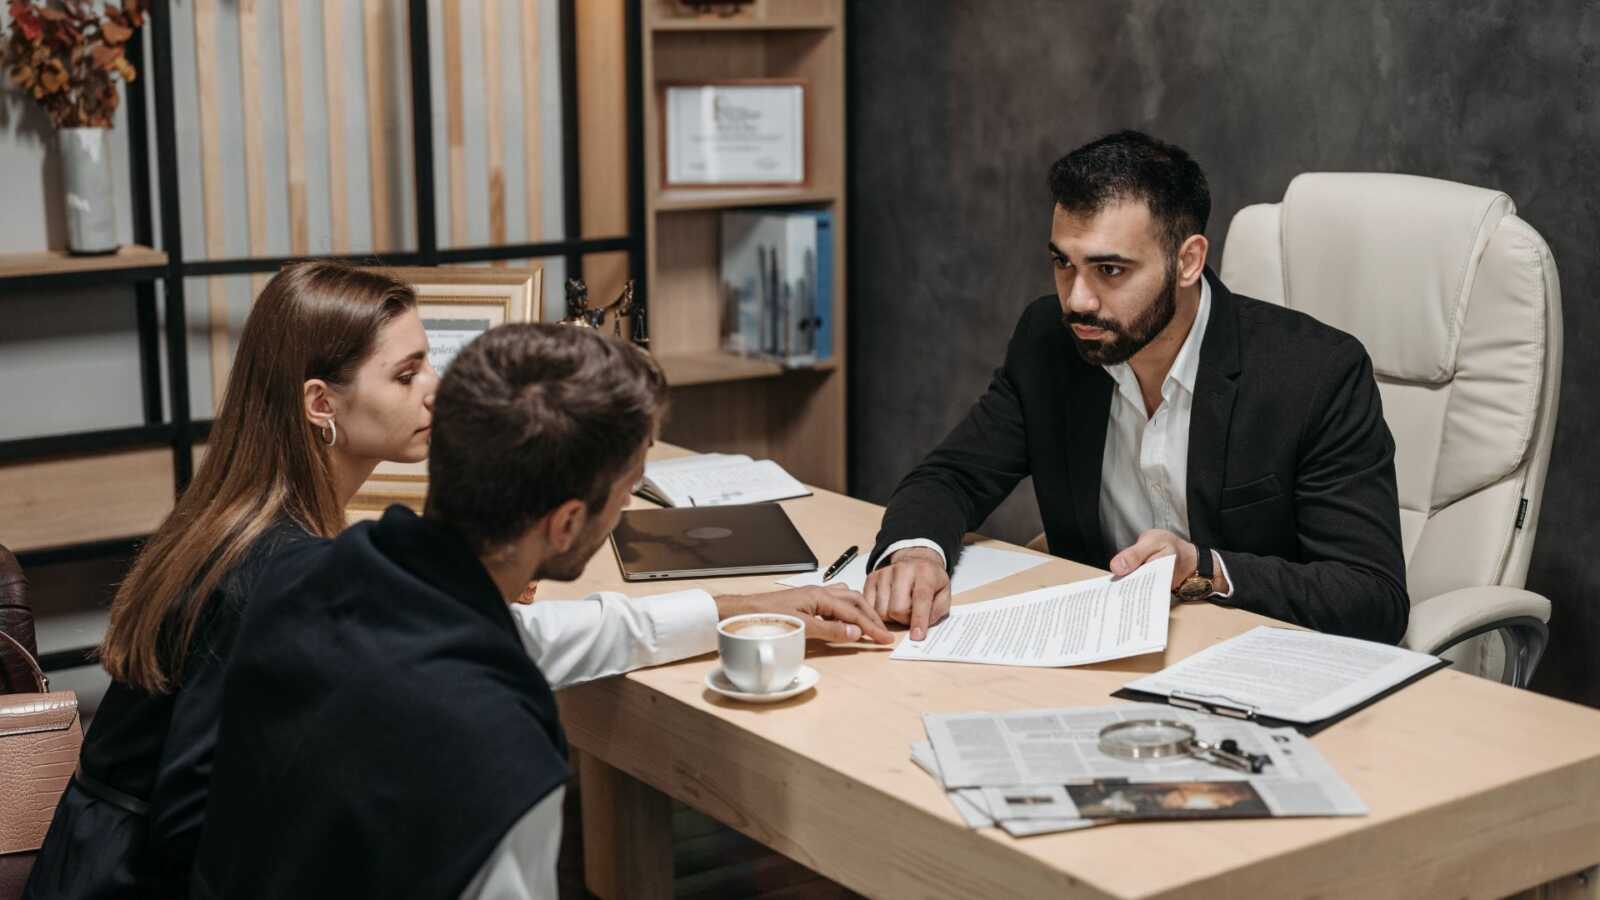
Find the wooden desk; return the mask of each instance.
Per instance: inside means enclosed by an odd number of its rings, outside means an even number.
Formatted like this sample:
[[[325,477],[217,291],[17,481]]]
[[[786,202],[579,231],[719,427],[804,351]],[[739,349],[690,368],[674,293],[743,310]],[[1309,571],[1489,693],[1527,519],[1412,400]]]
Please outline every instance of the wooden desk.
[[[911,741],[924,739],[921,713],[1105,704],[1121,684],[1269,620],[1207,604],[1175,609],[1166,654],[1086,667],[1050,670],[890,661],[885,650],[812,647],[807,661],[823,675],[816,691],[773,706],[735,705],[705,690],[701,679],[718,664],[711,655],[566,690],[561,697],[563,719],[580,761],[588,886],[603,898],[671,896],[670,830],[665,792],[862,894],[884,897],[1452,897],[1499,897],[1552,881],[1600,862],[1600,712],[1450,671],[1435,674],[1316,736],[1313,741],[1373,810],[1366,818],[1133,823],[1016,840],[995,829],[967,830],[937,784],[908,759]],[[784,504],[820,559],[831,559],[852,542],[869,548],[879,523],[880,507],[821,491]],[[1084,565],[1057,560],[955,599],[967,603],[1099,574]],[[642,594],[690,585],[624,585],[608,546],[569,593],[547,584],[540,596],[572,596],[602,588]],[[754,593],[778,587],[760,577],[698,582],[716,592]],[[1589,889],[1571,879],[1562,883],[1570,896]]]

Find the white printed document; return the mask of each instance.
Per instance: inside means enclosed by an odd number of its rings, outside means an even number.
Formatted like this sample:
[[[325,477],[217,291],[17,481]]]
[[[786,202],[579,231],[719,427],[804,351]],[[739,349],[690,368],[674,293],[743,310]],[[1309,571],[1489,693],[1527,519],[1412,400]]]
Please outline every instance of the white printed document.
[[[1051,557],[976,545],[965,547],[951,576],[951,594],[957,595],[1048,562]],[[828,583],[843,584],[858,592],[864,589],[867,573],[867,554],[859,555],[831,579]],[[791,577],[777,582],[786,586],[799,587],[821,585],[821,571]]]
[[[1119,580],[1106,576],[983,602],[954,606],[944,620],[929,628],[924,641],[902,640],[891,655],[892,659],[975,663],[1023,666],[1058,667],[1095,663],[1161,651],[1166,647],[1174,558],[1170,555],[1152,561]]]
[[[1248,632],[1212,646],[1154,674],[1130,682],[1127,687],[1133,690],[1305,725],[1333,717],[1441,663],[1438,657],[1369,641],[1277,627],[1260,626]]]
[[[638,493],[647,499],[672,507],[734,505],[767,502],[806,496],[812,492],[773,460],[754,460],[744,455],[701,454],[665,460],[648,462]]]

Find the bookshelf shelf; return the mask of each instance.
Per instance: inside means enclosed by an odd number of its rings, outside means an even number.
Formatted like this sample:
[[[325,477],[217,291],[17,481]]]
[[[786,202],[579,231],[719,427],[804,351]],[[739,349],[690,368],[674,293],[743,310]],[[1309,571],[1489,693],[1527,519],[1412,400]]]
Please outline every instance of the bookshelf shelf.
[[[700,352],[657,353],[656,359],[667,377],[669,385],[677,387],[778,377],[785,371],[780,365],[766,360],[743,357],[714,350]]]
[[[664,32],[783,31],[823,30],[838,27],[838,21],[827,19],[760,20],[745,18],[716,19],[701,17],[660,20],[651,26],[653,31]]]
[[[837,371],[838,361],[832,359],[806,366],[786,367],[768,360],[740,356],[715,350],[699,352],[659,353],[654,356],[672,387],[684,387],[706,384],[776,378],[795,373]]]
[[[0,254],[0,279],[69,276],[88,273],[107,275],[121,271],[151,270],[151,277],[161,274],[158,270],[166,266],[168,259],[164,252],[140,245],[124,245],[114,253],[90,256],[77,256],[61,251]]]
[[[752,207],[834,203],[840,192],[824,188],[800,187],[796,188],[663,188],[655,197],[654,207],[659,212],[673,212]]]

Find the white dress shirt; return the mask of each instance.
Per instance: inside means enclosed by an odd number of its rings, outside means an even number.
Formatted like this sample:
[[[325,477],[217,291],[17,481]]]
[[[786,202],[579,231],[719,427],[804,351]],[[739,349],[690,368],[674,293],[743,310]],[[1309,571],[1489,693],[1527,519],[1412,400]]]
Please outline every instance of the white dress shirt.
[[[544,601],[510,606],[525,648],[554,690],[648,666],[662,664],[712,651],[717,646],[717,609],[710,595],[700,589],[634,599],[618,593],[600,592],[578,601]],[[467,900],[554,900],[558,897],[556,869],[562,836],[564,785],[543,797],[508,830],[461,896]]]
[[[1193,323],[1161,387],[1162,402],[1153,415],[1147,415],[1138,379],[1128,362],[1104,366],[1115,382],[1102,460],[1099,502],[1100,525],[1111,556],[1135,543],[1139,535],[1148,529],[1163,529],[1189,541],[1187,494],[1188,448],[1192,406],[1202,344],[1211,309],[1211,290],[1202,276],[1199,306]],[[943,557],[943,550],[932,539],[914,538],[891,543],[879,560],[880,567],[896,551],[912,547],[928,547]],[[1213,549],[1213,570],[1227,578],[1226,566]],[[1229,593],[1216,596],[1230,597],[1234,589],[1229,578]]]

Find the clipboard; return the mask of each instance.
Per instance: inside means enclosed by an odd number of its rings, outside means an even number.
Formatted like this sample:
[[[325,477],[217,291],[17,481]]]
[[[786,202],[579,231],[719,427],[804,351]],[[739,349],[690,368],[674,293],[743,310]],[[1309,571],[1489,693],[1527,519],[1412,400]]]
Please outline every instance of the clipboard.
[[[1136,702],[1159,703],[1253,722],[1268,728],[1291,728],[1308,737],[1312,736],[1431,674],[1452,665],[1449,659],[1439,659],[1437,662],[1376,694],[1333,715],[1312,723],[1298,723],[1258,714],[1255,707],[1231,702],[1223,698],[1205,697],[1179,692],[1171,696],[1147,692],[1124,687],[1111,693],[1112,697]]]

